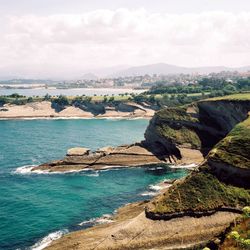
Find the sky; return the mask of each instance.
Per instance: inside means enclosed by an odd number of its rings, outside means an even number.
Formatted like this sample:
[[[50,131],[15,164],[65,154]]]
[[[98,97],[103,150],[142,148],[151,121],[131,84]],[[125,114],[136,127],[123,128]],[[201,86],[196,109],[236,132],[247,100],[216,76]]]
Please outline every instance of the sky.
[[[219,65],[237,67],[250,65],[250,0],[244,0],[157,0],[151,1],[143,0],[105,0],[0,0],[0,77],[53,78],[66,78],[79,77],[85,73],[94,72],[101,68],[136,66],[157,63],[165,63],[188,67],[215,66]]]

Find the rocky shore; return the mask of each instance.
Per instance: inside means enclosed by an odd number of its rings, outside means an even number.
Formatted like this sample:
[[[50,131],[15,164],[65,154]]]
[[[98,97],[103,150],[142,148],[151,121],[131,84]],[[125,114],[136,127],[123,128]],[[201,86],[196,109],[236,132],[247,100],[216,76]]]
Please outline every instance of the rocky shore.
[[[101,148],[94,152],[92,152],[88,149],[84,148],[75,148],[69,149],[67,154],[65,158],[61,160],[58,160],[43,164],[33,168],[32,171],[60,172],[65,172],[86,170],[87,169],[98,170],[114,168],[120,168],[141,166],[157,164],[190,164],[194,163],[199,164],[203,159],[202,154],[197,150],[193,150],[183,149],[183,158],[180,160],[176,159],[175,161],[167,156],[160,155],[156,155],[150,151],[141,143],[135,143],[135,144],[119,146],[120,147],[107,147]]]
[[[227,212],[218,212],[209,216],[198,218],[186,216],[169,220],[152,220],[146,217],[144,211],[149,201],[145,201],[143,202],[133,203],[119,209],[116,215],[112,219],[111,223],[95,226],[86,230],[84,230],[73,232],[54,242],[46,249],[51,250],[66,250],[73,249],[86,250],[93,249],[102,250],[113,249],[111,250],[132,249],[187,249],[200,248],[206,245],[210,241],[207,239],[220,240],[216,238],[225,228],[229,227],[231,222],[235,220],[238,216],[238,214]]]
[[[218,247],[223,240],[220,236],[240,214],[243,207],[250,204],[249,174],[250,164],[250,120],[248,116],[250,109],[250,96],[229,97],[202,101],[187,107],[169,108],[156,112],[145,133],[145,140],[140,143],[122,147],[101,149],[93,154],[86,149],[74,149],[69,151],[67,156],[63,160],[45,164],[33,169],[51,171],[61,168],[65,172],[64,166],[94,167],[101,168],[110,165],[133,166],[146,164],[167,162],[176,163],[180,162],[187,163],[187,159],[194,160],[194,155],[198,152],[200,165],[186,177],[176,181],[171,185],[163,190],[153,199],[145,202],[132,204],[120,209],[112,223],[97,226],[81,231],[71,233],[52,243],[47,249],[53,250],[60,249],[77,249],[81,250],[88,249],[167,249],[198,249],[209,244]],[[98,153],[100,158],[95,158]]]

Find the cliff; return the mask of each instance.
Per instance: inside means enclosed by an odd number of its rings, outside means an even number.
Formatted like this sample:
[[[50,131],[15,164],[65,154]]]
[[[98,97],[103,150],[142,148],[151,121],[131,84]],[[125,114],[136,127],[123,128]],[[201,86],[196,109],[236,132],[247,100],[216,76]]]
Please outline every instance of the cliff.
[[[200,140],[200,148],[206,156],[205,160],[196,171],[167,190],[167,192],[153,200],[146,209],[146,213],[149,218],[156,219],[169,219],[186,215],[195,216],[199,216],[211,214],[217,211],[229,211],[240,212],[242,207],[250,203],[250,194],[249,190],[250,186],[250,118],[247,118],[250,107],[250,99],[237,99],[233,97],[219,98],[203,101],[197,103],[197,120],[190,120],[189,115],[185,121],[179,119],[171,122],[168,118],[164,123],[160,122],[158,126],[168,126],[175,129],[177,135],[180,129],[186,129],[195,133]],[[170,146],[175,146],[179,153],[178,157],[181,157],[181,148],[184,145],[180,143],[180,139],[172,136],[173,132],[171,132],[171,141],[167,133],[163,136],[168,140],[164,145],[167,151]],[[190,138],[183,136],[181,139],[184,144],[188,142]],[[207,138],[209,142],[206,146],[203,142]],[[207,155],[205,153],[210,146],[212,148]],[[213,140],[219,142],[212,147]],[[197,147],[197,143],[189,145],[191,147]],[[211,131],[216,131],[212,136]],[[154,130],[158,131],[157,126]],[[174,151],[168,151],[170,154]],[[213,136],[212,141],[210,137]]]
[[[148,202],[123,208],[122,218],[115,218],[113,222],[107,225],[98,226],[85,230],[72,233],[53,243],[48,249],[53,250],[60,249],[118,249],[200,249],[212,240],[220,242],[219,237],[241,213],[243,207],[250,204],[249,176],[250,156],[250,119],[248,115],[250,108],[250,94],[205,100],[188,107],[165,109],[157,112],[151,121],[145,133],[145,140],[139,145],[145,148],[155,156],[162,161],[170,161],[179,162],[187,157],[186,152],[192,153],[200,150],[205,158],[198,168],[185,178],[174,182],[174,184],[152,200]]]
[[[221,99],[217,98],[201,101],[192,105],[188,106],[173,108],[169,108],[158,111],[152,119],[145,133],[145,143],[151,150],[157,154],[167,156],[173,159],[182,159],[181,151],[186,148],[200,150],[205,157],[213,146],[228,134],[236,124],[246,119],[250,108],[250,94],[241,95],[237,95],[241,98],[237,99],[235,94],[231,99],[225,97]]]

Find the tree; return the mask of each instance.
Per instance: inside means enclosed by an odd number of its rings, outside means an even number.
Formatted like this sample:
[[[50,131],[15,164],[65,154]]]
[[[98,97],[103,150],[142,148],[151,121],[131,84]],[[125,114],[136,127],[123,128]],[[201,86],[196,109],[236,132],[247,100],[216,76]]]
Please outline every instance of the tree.
[[[45,102],[46,101],[49,101],[51,98],[51,96],[47,93],[44,97]]]
[[[27,101],[28,103],[33,102],[33,98],[32,97],[28,97]]]
[[[109,98],[109,102],[113,102],[115,100],[114,96],[113,96]]]

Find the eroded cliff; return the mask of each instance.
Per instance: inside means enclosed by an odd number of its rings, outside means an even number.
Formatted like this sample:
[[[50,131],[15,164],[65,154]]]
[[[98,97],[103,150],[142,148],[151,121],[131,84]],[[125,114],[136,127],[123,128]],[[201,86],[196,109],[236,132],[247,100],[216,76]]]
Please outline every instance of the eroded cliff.
[[[234,221],[241,212],[243,207],[250,204],[249,176],[250,158],[250,119],[248,115],[250,108],[250,94],[243,96],[230,96],[225,98],[202,101],[190,107],[167,109],[157,112],[150,124],[145,134],[145,140],[141,145],[163,161],[168,159],[177,162],[186,157],[186,149],[190,153],[202,150],[205,159],[199,167],[184,179],[177,181],[155,198],[149,202],[124,209],[126,215],[110,224],[95,227],[70,234],[55,242],[48,249],[52,250],[59,249],[153,249],[199,249],[219,235]]]
[[[186,124],[182,123],[185,129],[189,129],[197,134],[201,142],[207,138],[211,134],[207,133],[200,133],[200,126],[205,125],[205,131],[218,131],[213,136],[214,141],[219,141],[206,156],[205,160],[196,171],[170,188],[162,195],[153,200],[146,209],[146,213],[149,218],[156,219],[169,219],[186,215],[195,216],[199,216],[211,214],[217,211],[229,211],[240,212],[242,207],[250,204],[250,139],[250,118],[247,118],[250,107],[250,100],[231,99],[229,98],[217,99],[199,102],[197,105],[198,111],[198,116],[197,121]],[[181,152],[182,145],[175,140],[170,141]],[[176,126],[177,133],[180,128]],[[169,126],[169,120],[166,126]],[[168,134],[164,135],[168,138]]]

